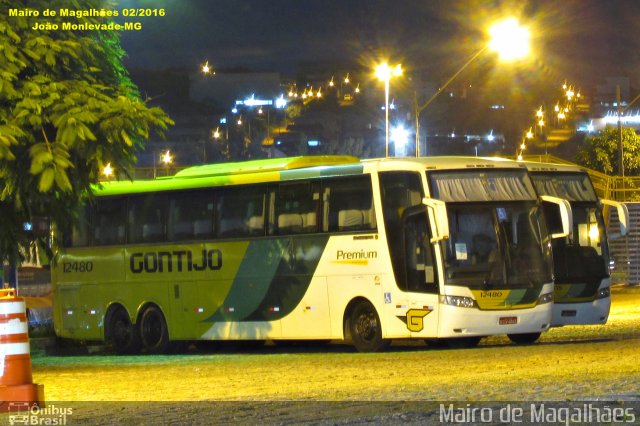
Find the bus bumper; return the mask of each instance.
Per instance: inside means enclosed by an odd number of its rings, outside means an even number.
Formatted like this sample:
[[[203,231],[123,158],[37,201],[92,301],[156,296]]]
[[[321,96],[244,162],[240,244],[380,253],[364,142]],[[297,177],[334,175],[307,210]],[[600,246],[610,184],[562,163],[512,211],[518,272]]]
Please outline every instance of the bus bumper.
[[[490,311],[473,308],[466,308],[440,304],[440,316],[438,337],[443,338],[473,336],[480,336],[533,333],[547,331],[551,327],[552,304],[548,303],[527,309]]]
[[[611,306],[611,297],[605,297],[607,298],[597,299],[590,302],[578,303],[555,303],[553,309],[552,326],[575,325],[587,325],[606,324]]]

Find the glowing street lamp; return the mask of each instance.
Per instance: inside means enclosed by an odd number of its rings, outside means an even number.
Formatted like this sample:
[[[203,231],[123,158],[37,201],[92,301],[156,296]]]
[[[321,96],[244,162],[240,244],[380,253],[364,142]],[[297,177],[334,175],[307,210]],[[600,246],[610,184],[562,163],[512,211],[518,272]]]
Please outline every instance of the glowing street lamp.
[[[161,158],[161,162],[167,166],[173,162],[173,157],[170,152],[170,150],[165,151],[167,152],[162,153]]]
[[[490,49],[497,53],[502,60],[511,61],[521,59],[529,55],[530,49],[530,33],[528,29],[521,26],[515,18],[508,18],[491,26],[489,32],[491,39],[488,45]]]
[[[531,127],[526,133],[525,136],[528,139],[532,139],[534,135],[533,134]]]
[[[106,178],[110,178],[113,175],[114,171],[110,163],[107,163],[104,167],[102,171],[102,173]]]
[[[384,62],[379,65],[376,68],[375,74],[377,78],[385,83],[385,156],[389,158],[389,80],[393,77],[402,75],[402,68],[400,64],[395,65],[392,69],[387,62]]]
[[[496,52],[503,61],[512,61],[525,58],[530,52],[530,33],[528,29],[521,26],[515,18],[509,18],[492,25],[489,29],[490,41],[481,48],[433,94],[422,106],[418,106],[416,98],[414,114],[416,123],[416,156],[420,157],[419,130],[419,114],[430,105],[440,93],[446,89],[452,81],[483,53],[488,50]]]
[[[404,157],[405,153],[405,149],[409,138],[409,132],[404,126],[400,125],[395,127],[391,131],[390,137],[393,142],[395,147],[394,151],[397,153],[400,152]]]
[[[202,65],[201,69],[204,74],[215,74],[215,72],[212,67],[208,64],[208,61],[206,61],[205,64]]]

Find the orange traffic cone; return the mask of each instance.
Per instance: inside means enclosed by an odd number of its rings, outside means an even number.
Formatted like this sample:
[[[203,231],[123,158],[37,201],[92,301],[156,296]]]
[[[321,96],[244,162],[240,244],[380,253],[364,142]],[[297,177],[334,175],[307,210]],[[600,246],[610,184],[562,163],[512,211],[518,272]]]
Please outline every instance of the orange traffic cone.
[[[12,411],[19,407],[29,408],[35,405],[40,406],[44,405],[44,386],[32,383],[31,363],[25,300],[15,295],[15,289],[0,289],[0,412]]]

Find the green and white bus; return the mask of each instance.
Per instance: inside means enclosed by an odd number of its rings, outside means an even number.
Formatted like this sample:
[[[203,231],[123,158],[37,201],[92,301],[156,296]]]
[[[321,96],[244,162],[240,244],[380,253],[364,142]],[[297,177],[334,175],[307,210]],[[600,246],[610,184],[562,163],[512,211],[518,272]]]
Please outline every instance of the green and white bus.
[[[471,158],[443,158],[359,160],[349,156],[319,156],[264,160],[190,167],[171,177],[145,181],[108,182],[98,186],[73,230],[60,230],[61,247],[52,270],[55,331],[60,337],[86,341],[109,341],[118,353],[162,353],[172,341],[247,340],[259,341],[324,340],[348,340],[360,351],[378,351],[392,339],[444,339],[453,344],[475,345],[484,335],[509,334],[517,343],[535,340],[551,323],[553,285],[550,241],[540,203],[525,166],[506,160]],[[569,220],[569,211],[563,209],[563,219]]]
[[[614,237],[626,235],[629,221],[629,214],[626,205],[611,200],[599,199],[587,171],[579,166],[531,162],[525,162],[539,194],[548,195],[568,200],[571,205],[573,217],[573,230],[567,237],[554,240],[552,244],[555,277],[554,306],[552,326],[591,324],[603,324],[607,321],[611,305],[610,290],[611,280],[609,267],[610,263],[606,228],[603,213],[603,203],[616,209],[620,225],[620,233]],[[548,217],[548,223],[552,229],[554,222]]]

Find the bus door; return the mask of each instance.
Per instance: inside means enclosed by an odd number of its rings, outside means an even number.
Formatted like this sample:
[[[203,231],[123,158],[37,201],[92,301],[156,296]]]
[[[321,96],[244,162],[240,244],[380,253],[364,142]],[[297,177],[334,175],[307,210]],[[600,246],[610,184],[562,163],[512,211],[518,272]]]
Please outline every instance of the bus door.
[[[405,292],[406,317],[407,327],[413,337],[425,337],[436,336],[438,327],[438,306],[439,288],[434,249],[426,210],[424,206],[416,206],[407,209],[403,214],[402,223],[403,232],[402,237],[403,243],[404,271],[400,272],[397,278],[398,284]]]

